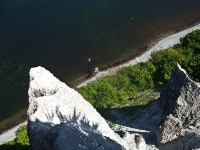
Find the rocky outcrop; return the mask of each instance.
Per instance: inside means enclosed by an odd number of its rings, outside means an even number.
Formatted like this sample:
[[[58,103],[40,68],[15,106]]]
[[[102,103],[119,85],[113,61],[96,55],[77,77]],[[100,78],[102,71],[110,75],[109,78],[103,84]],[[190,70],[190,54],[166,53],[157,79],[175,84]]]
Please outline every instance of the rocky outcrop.
[[[193,150],[191,149],[197,150],[195,149],[200,148],[200,137],[199,130],[189,129],[191,130],[185,130],[185,131],[184,135],[180,136],[174,140],[168,143],[161,145],[160,145],[159,149],[162,150]]]
[[[191,80],[186,73],[187,72],[178,65],[177,65],[173,71],[170,79],[162,90],[160,97],[158,100],[158,102],[162,119],[157,131],[157,140],[158,144],[166,144],[166,143],[176,149],[181,147],[181,145],[183,149],[190,149],[200,147],[200,133],[199,129],[200,107],[200,87],[199,83],[197,83]]]
[[[157,135],[157,139],[158,143],[166,143],[175,139],[179,136],[183,134],[183,130],[182,123],[179,119],[174,117],[170,114],[166,119],[162,125],[158,127]]]
[[[28,118],[28,133],[30,141],[30,149],[37,150],[60,150],[87,149],[94,150],[109,149],[118,150],[125,149],[129,150],[136,149],[143,150],[147,149],[145,142],[141,135],[125,133],[123,139],[119,136],[110,128],[106,122],[94,108],[77,92],[61,82],[56,78],[48,71],[41,67],[39,67],[30,69],[30,85],[28,93],[29,95],[29,107],[27,112]]]

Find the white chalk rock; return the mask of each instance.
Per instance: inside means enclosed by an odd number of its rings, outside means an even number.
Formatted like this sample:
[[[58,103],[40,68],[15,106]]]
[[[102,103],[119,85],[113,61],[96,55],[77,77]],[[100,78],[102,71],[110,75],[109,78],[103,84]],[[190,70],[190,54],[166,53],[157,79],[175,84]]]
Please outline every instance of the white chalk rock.
[[[59,149],[57,150],[66,149],[113,149],[138,149],[132,145],[134,145],[119,137],[108,125],[104,119],[92,106],[90,103],[85,100],[80,94],[63,83],[56,78],[48,71],[41,67],[37,67],[30,70],[30,85],[28,93],[29,95],[29,106],[27,114],[28,116],[28,132],[30,140],[30,148],[35,150],[44,149]],[[134,139],[132,143],[136,142]],[[143,143],[145,147],[145,142],[143,142]],[[137,146],[138,144],[134,144]]]

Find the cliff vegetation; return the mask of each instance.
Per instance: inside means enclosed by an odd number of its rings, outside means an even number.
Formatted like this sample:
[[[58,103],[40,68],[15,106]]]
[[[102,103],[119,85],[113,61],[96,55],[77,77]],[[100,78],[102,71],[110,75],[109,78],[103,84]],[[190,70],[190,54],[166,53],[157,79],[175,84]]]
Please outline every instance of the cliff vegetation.
[[[178,62],[184,69],[186,69],[188,74],[190,78],[196,81],[199,81],[200,77],[200,30],[195,30],[184,37],[180,39],[180,43],[173,46],[163,51],[163,50],[158,51],[151,54],[151,59],[144,63],[140,63],[136,65],[126,67],[121,69],[114,75],[100,78],[95,81],[84,86],[76,89],[79,93],[95,107],[98,108],[114,107],[120,104],[127,103],[131,101],[134,106],[134,101],[139,97],[141,92],[148,89],[157,88],[161,87],[169,80],[172,70]]]
[[[184,37],[180,39],[180,43],[173,46],[165,50],[158,51],[151,54],[151,59],[145,63],[140,63],[134,66],[131,66],[120,69],[115,75],[100,78],[97,80],[87,85],[76,89],[79,93],[95,107],[97,108],[116,107],[122,106],[127,103],[131,102],[132,106],[134,105],[138,105],[138,103],[134,103],[138,98],[143,91],[150,89],[159,88],[163,86],[169,79],[172,71],[176,64],[178,63],[185,69],[186,69],[189,76],[192,79],[199,82],[200,76],[200,30],[195,30]],[[19,136],[19,131],[15,140],[4,144],[4,145],[15,145],[22,140],[20,139],[28,138],[26,135],[26,127],[23,127],[23,136]],[[26,146],[28,146],[28,140],[25,140]]]

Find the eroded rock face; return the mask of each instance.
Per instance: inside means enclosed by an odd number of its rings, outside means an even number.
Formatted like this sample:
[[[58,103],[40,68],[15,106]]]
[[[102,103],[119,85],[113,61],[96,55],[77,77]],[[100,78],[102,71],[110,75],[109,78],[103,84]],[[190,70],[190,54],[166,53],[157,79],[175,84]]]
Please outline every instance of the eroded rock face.
[[[164,144],[169,142],[174,140],[179,141],[184,149],[189,149],[196,148],[200,145],[195,144],[200,142],[198,126],[199,122],[200,114],[200,87],[199,83],[197,83],[191,80],[186,73],[187,72],[178,65],[177,65],[174,70],[169,81],[162,90],[160,97],[158,100],[160,110],[162,118],[162,121],[157,131],[157,140],[158,144]],[[175,144],[174,147],[179,148],[175,146],[178,142],[177,142],[171,142]]]
[[[199,130],[193,129],[189,129],[191,130],[186,130],[183,136],[180,136],[174,140],[165,144],[161,145],[160,145],[159,149],[162,150],[192,150],[192,149],[196,150],[196,149],[200,148],[200,137]]]
[[[166,119],[163,124],[164,125],[162,125],[158,127],[157,136],[157,141],[159,141],[161,143],[166,143],[175,139],[182,134],[183,134],[183,129],[181,121],[177,118],[174,117],[170,114]]]
[[[144,140],[139,134],[139,138],[134,134],[126,133],[124,137],[120,138],[108,125],[104,119],[100,115],[79,93],[72,89],[67,86],[56,78],[48,71],[41,67],[40,67],[30,69],[30,85],[28,93],[29,95],[29,107],[27,112],[28,118],[28,133],[30,141],[30,148],[34,150],[58,150],[89,149],[91,150],[96,149],[111,149],[115,150],[122,149],[129,149],[127,150],[135,149],[146,150],[146,145]]]

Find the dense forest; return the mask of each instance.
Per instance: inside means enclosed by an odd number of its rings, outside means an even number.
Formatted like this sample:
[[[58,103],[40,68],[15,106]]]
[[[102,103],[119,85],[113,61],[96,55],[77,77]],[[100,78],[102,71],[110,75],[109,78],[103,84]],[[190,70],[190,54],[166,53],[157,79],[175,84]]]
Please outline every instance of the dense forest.
[[[102,77],[93,82],[90,83],[85,86],[76,89],[79,93],[95,107],[98,108],[115,107],[120,106],[120,104],[128,103],[130,101],[134,102],[142,91],[146,90],[151,89],[161,88],[169,79],[174,66],[178,63],[185,69],[190,77],[194,80],[198,82],[200,81],[200,30],[195,30],[184,37],[180,39],[180,43],[168,48],[168,49],[155,52],[151,53],[151,59],[144,63],[140,63],[136,65],[132,66],[125,67],[121,69],[114,75],[110,76]],[[27,126],[21,126],[16,134],[18,136],[15,140],[8,142],[0,146],[0,149],[28,149],[29,142],[28,141],[27,130]]]

